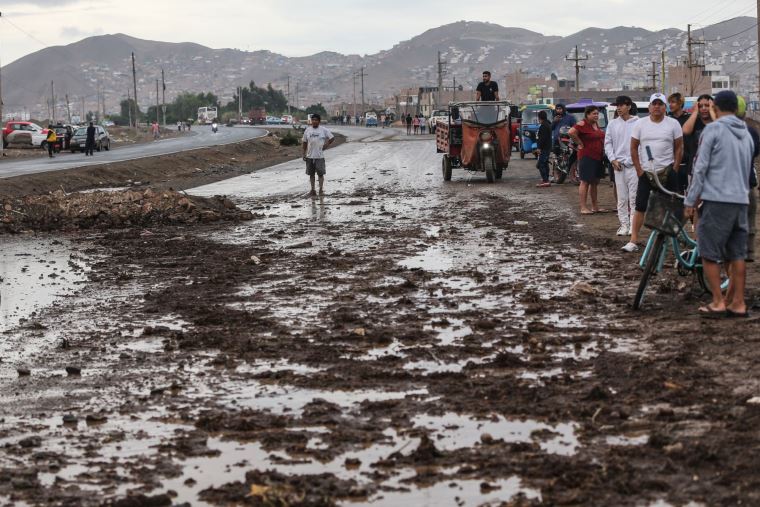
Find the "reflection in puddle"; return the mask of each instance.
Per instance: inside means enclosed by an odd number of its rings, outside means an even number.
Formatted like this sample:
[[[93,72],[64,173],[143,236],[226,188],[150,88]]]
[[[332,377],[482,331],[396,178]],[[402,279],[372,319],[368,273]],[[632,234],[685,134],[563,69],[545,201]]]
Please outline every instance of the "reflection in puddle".
[[[86,272],[89,268],[84,261],[73,257],[73,250],[67,240],[4,237],[3,247],[0,251],[0,331],[6,330],[18,324],[21,318],[27,318],[35,311],[52,304],[62,296],[72,293],[77,285],[84,282]],[[0,347],[0,356],[4,355]]]
[[[401,260],[398,264],[409,269],[422,269],[426,271],[445,271],[453,268],[455,264],[451,252],[439,246],[431,246],[424,253]]]
[[[547,433],[557,435],[547,440],[538,441],[540,448],[546,452],[559,455],[570,456],[575,454],[580,446],[576,433],[576,425],[572,423],[560,423],[554,426],[536,421],[528,420],[508,420],[501,416],[493,416],[492,420],[473,419],[464,415],[450,412],[441,416],[421,415],[413,418],[414,426],[420,426],[432,431],[436,434],[432,439],[437,448],[444,450],[452,450],[471,447],[481,440],[481,435],[488,433],[496,440],[502,439],[506,442],[532,442],[540,434]]]

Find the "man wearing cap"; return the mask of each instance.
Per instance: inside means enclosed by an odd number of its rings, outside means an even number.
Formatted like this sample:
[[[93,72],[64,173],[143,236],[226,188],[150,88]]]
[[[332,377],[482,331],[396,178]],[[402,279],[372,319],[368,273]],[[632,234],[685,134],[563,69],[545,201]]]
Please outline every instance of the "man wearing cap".
[[[712,302],[698,309],[703,317],[748,317],[744,295],[746,274],[745,259],[747,254],[749,189],[750,173],[754,148],[753,142],[744,122],[737,117],[738,99],[734,92],[727,90],[714,95],[712,109],[717,119],[705,127],[701,137],[688,194],[684,202],[686,217],[693,217],[697,204],[701,199],[700,217],[697,228],[698,243],[705,276],[712,295]],[[724,261],[730,280],[725,300],[721,290],[720,269]]]
[[[677,188],[677,174],[683,154],[683,134],[680,124],[674,119],[666,116],[666,96],[660,93],[656,93],[650,96],[649,107],[649,116],[639,120],[633,125],[631,137],[631,156],[638,178],[634,216],[632,221],[630,241],[622,249],[627,252],[633,252],[638,250],[638,238],[647,208],[649,197],[653,185],[646,172],[659,172],[665,169],[666,179],[665,187],[674,192]],[[653,158],[650,162],[646,149],[650,149]]]
[[[334,136],[329,130],[322,126],[320,126],[321,118],[320,114],[311,114],[311,125],[305,129],[302,139],[302,143],[303,159],[306,163],[306,173],[310,178],[311,189],[310,196],[316,196],[315,183],[315,175],[318,176],[319,184],[319,193],[323,194],[324,177],[326,173],[326,167],[325,163],[324,152],[334,140]]]
[[[639,117],[631,115],[632,99],[627,96],[617,96],[615,103],[617,110],[617,116],[607,127],[604,147],[605,153],[614,169],[615,185],[617,192],[617,209],[620,226],[617,232],[617,236],[627,236],[631,234],[631,223],[635,205],[638,182],[638,177],[631,156],[631,140],[633,127]]]

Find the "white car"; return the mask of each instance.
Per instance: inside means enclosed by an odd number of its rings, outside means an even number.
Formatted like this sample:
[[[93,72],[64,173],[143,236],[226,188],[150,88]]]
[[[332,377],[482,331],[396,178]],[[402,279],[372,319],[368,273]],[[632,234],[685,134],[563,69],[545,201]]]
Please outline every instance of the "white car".
[[[291,125],[294,123],[294,119],[292,115],[285,115],[281,117],[281,123],[283,124],[287,124]]]
[[[30,145],[36,147],[40,147],[46,144],[47,134],[47,130],[32,122],[22,121],[9,121],[3,131],[3,144],[5,148],[10,144],[21,144]]]
[[[435,133],[435,126],[438,121],[448,122],[449,118],[448,110],[434,110],[428,121],[429,132],[432,134]]]

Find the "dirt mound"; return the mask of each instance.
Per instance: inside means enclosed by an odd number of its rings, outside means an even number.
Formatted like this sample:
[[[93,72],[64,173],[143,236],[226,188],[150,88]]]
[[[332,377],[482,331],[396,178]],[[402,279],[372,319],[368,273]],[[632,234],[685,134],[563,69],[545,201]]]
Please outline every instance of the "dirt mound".
[[[0,220],[0,232],[18,232],[27,230],[47,231],[97,228],[104,229],[118,227],[192,224],[225,221],[251,220],[253,215],[236,207],[230,200],[220,196],[209,198],[193,196],[171,190],[157,192],[149,188],[144,190],[128,190],[111,192],[74,193],[68,194],[61,190],[43,195],[29,195],[21,198],[4,200]]]

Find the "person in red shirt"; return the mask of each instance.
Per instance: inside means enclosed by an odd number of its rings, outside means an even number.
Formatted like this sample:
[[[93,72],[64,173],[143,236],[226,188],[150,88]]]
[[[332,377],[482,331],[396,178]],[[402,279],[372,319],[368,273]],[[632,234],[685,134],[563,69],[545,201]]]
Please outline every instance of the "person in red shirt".
[[[598,192],[598,184],[604,173],[603,161],[605,132],[599,127],[599,110],[596,106],[590,105],[585,108],[584,119],[570,129],[569,134],[578,147],[578,168],[580,183],[579,191],[580,205],[580,214],[585,215],[592,214],[600,211],[597,198]],[[587,208],[587,200],[590,194],[592,209]]]

